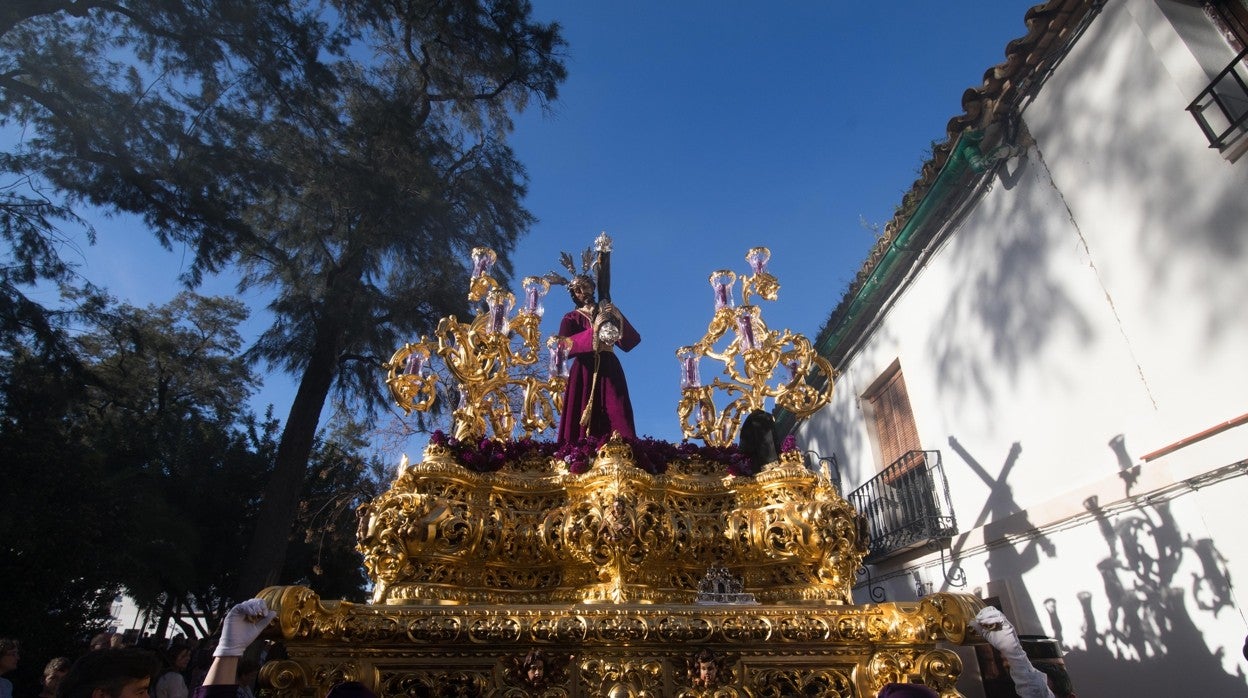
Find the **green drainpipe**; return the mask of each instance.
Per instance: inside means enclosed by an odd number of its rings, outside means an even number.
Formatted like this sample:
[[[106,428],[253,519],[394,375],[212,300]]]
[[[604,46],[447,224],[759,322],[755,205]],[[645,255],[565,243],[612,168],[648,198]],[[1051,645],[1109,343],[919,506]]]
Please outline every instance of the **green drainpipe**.
[[[864,284],[856,291],[847,312],[827,338],[817,344],[816,349],[821,356],[828,358],[833,347],[843,341],[857,317],[870,302],[890,273],[904,256],[913,256],[918,250],[909,249],[908,245],[917,232],[924,227],[949,191],[960,183],[968,168],[974,172],[984,172],[999,160],[1013,153],[999,148],[986,156],[979,147],[985,134],[981,131],[965,131],[959,138],[946,162],[928,192],[902,229],[896,236]],[[777,433],[782,436],[790,434],[796,425],[795,415],[778,406],[775,411]]]
[[[868,278],[856,292],[847,311],[835,328],[817,347],[821,356],[828,357],[834,347],[844,340],[857,317],[873,298],[890,274],[906,254],[912,255],[918,251],[907,248],[913,237],[928,223],[930,218],[952,188],[960,183],[968,167],[975,171],[982,171],[988,167],[989,163],[980,149],[984,131],[967,131],[960,136],[952,152],[929,190],[902,229],[895,237],[879,262],[874,268]]]

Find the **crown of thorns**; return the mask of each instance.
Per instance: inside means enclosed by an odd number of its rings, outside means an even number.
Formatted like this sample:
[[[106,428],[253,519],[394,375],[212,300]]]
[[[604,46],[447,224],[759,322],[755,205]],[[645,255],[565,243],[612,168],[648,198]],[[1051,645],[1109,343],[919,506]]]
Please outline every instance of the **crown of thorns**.
[[[594,282],[590,273],[595,267],[597,262],[593,254],[592,248],[587,248],[581,252],[581,271],[578,272],[572,255],[566,252],[560,252],[560,263],[571,275],[571,279],[551,270],[543,278],[548,282],[554,285],[570,285],[576,281],[588,282],[593,288]]]

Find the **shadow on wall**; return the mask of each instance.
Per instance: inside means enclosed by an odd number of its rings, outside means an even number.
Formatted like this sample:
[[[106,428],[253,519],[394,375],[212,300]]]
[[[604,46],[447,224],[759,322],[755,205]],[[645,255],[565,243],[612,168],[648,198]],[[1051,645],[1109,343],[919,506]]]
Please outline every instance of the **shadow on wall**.
[[[1248,679],[1240,668],[1235,675],[1222,668],[1225,651],[1239,652],[1239,646],[1211,651],[1196,620],[1202,614],[1216,618],[1223,612],[1234,612],[1233,589],[1226,562],[1212,539],[1185,535],[1172,514],[1168,500],[1141,504],[1126,512],[1109,515],[1095,496],[1082,503],[1094,519],[1108,550],[1097,564],[1102,588],[1079,590],[1073,599],[1049,597],[1038,604],[1021,582],[1011,586],[1020,624],[1026,624],[1040,609],[1046,618],[1039,625],[1059,641],[1066,653],[1065,659],[1078,694],[1086,696],[1248,696]],[[993,490],[976,525],[985,525],[1019,510],[1005,481],[1021,448],[1016,443],[997,477],[992,479],[955,439],[950,438],[950,446]],[[1018,580],[1038,564],[1037,546],[1053,557],[1059,552],[1042,536],[1021,550],[1006,545],[989,552],[989,578]],[[1127,497],[1140,474],[1128,455],[1121,435],[1109,441]],[[1076,600],[1082,612],[1082,627],[1077,637],[1066,631],[1059,618],[1060,605]]]
[[[939,390],[947,394],[962,394],[965,400],[992,406],[1009,397],[997,393],[998,377],[1002,372],[1012,380],[1029,371],[1059,337],[1067,337],[1086,344],[1095,338],[1095,327],[1060,275],[1059,252],[1069,247],[1068,220],[1052,217],[1053,197],[1046,194],[1042,167],[1029,158],[1020,158],[1002,173],[1000,185],[1011,194],[982,199],[979,207],[986,221],[1008,221],[997,225],[981,222],[979,227],[963,230],[953,237],[947,255],[956,260],[959,282],[946,290],[928,345]],[[973,347],[966,342],[968,334],[977,337]]]
[[[1094,21],[1079,42],[1084,64],[1096,67],[1089,78],[1065,84],[1063,90],[1045,89],[1046,112],[1057,117],[1046,124],[1028,123],[1044,150],[1045,159],[1064,172],[1058,178],[1076,217],[1097,201],[1115,200],[1133,215],[1114,217],[1114,227],[1104,234],[1135,244],[1140,260],[1119,259],[1133,265],[1130,273],[1144,280],[1155,297],[1185,302],[1202,322],[1206,340],[1217,341],[1236,328],[1223,318],[1240,317],[1238,304],[1248,290],[1248,276],[1239,273],[1248,254],[1248,239],[1243,234],[1248,201],[1242,194],[1243,171],[1219,162],[1213,170],[1201,171],[1198,156],[1209,153],[1195,121],[1184,113],[1177,86],[1200,90],[1204,84],[1182,86],[1163,78],[1167,71],[1151,54],[1141,63],[1142,52],[1131,51],[1132,43],[1115,38],[1126,18],[1111,21]],[[1123,13],[1130,3],[1110,3],[1107,13]],[[1173,129],[1174,136],[1159,138],[1163,128]],[[1117,85],[1116,91],[1107,95],[1105,85]],[[1074,163],[1073,167],[1059,168],[1061,163]],[[1217,163],[1215,154],[1207,162]]]
[[[1108,518],[1094,496],[1083,504],[1093,514],[1108,548],[1108,555],[1097,564],[1109,609],[1106,615],[1099,618],[1093,608],[1095,591],[1083,590],[1076,595],[1083,614],[1082,647],[1069,650],[1066,660],[1073,676],[1084,677],[1079,683],[1093,695],[1127,691],[1126,695],[1193,695],[1248,696],[1248,684],[1242,670],[1232,676],[1223,669],[1223,648],[1210,652],[1192,613],[1217,615],[1232,606],[1232,586],[1225,561],[1212,540],[1185,537],[1170,512],[1169,502],[1141,505],[1129,513]],[[1190,573],[1190,581],[1177,574],[1181,566],[1195,562],[1202,573]],[[1055,635],[1061,632],[1060,624],[1052,629]]]
[[[1021,576],[1039,565],[1039,552],[1043,551],[1050,559],[1056,555],[1054,544],[1042,535],[1034,538],[1021,548],[1008,545],[994,547],[989,551],[986,566],[990,579],[1013,579],[1012,592],[1021,601],[1025,598],[1029,603],[1018,603],[1014,610],[1020,617],[1013,619],[1022,629],[1043,627],[1030,600],[1031,596]],[[1023,449],[1017,441],[1012,445],[997,475],[993,476],[956,438],[950,436],[948,442],[951,448],[974,473],[988,486],[990,491],[983,508],[973,523],[961,530],[971,531],[984,526],[986,535],[991,536],[991,524],[1019,514],[1021,509],[1007,481]],[[965,536],[953,546],[952,558],[959,559]],[[1031,530],[1035,527],[1025,516],[1021,524],[1023,530]]]

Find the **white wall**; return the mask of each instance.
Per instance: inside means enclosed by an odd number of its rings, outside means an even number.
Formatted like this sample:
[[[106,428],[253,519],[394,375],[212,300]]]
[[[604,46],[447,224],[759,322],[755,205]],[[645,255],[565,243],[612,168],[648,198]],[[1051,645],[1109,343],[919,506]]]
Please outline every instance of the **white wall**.
[[[1022,115],[1037,146],[1005,167],[844,367],[832,403],[798,430],[805,447],[839,455],[847,492],[874,476],[881,464],[860,404],[862,393],[894,361],[901,361],[923,448],[941,450],[961,533],[952,543],[972,589],[987,594],[1006,589],[1023,632],[1056,633],[1043,602],[1052,597],[1081,694],[1094,695],[1128,684],[1147,690],[1175,675],[1190,681],[1196,668],[1216,695],[1248,695],[1241,648],[1247,627],[1232,585],[1218,583],[1219,575],[1248,580],[1248,541],[1239,512],[1248,494],[1244,468],[1226,468],[1248,457],[1248,425],[1132,469],[1142,455],[1248,411],[1248,159],[1232,164],[1209,146],[1185,107],[1207,77],[1154,0],[1110,1]],[[941,587],[939,559],[929,555],[879,565],[876,575],[918,566]],[[889,593],[902,594],[914,584],[908,576],[894,581]]]

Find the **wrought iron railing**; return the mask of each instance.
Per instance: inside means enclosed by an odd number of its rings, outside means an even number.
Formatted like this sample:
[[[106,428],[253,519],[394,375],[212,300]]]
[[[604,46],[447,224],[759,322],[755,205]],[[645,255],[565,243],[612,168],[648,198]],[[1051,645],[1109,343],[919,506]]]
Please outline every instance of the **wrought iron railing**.
[[[867,521],[869,545],[865,563],[874,563],[910,549],[949,538],[957,533],[956,519],[951,506],[948,485],[944,475],[939,451],[910,451],[849,495],[847,499]]]
[[[1224,149],[1248,129],[1248,48],[1234,58],[1226,68],[1221,71],[1187,108],[1192,114],[1213,148]]]

